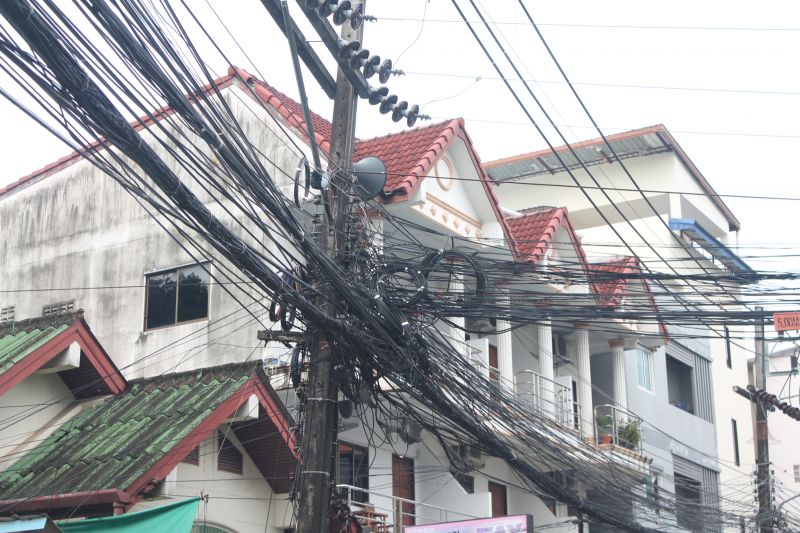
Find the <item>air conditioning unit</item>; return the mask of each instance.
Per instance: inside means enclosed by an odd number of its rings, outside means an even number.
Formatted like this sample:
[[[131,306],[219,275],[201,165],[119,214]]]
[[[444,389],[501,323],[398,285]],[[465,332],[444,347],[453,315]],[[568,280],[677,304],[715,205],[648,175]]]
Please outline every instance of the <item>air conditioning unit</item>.
[[[481,450],[474,446],[462,444],[457,447],[457,456],[462,464],[464,471],[468,471],[479,470],[485,467],[485,459]]]

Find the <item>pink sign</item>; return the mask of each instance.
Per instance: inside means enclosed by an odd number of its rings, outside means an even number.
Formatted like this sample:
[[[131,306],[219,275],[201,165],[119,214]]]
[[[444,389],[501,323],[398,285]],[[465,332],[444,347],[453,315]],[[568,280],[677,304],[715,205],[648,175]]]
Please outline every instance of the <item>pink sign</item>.
[[[407,526],[403,528],[404,533],[532,533],[533,529],[533,519],[532,515],[515,515],[513,516],[507,516],[452,522],[415,526]]]

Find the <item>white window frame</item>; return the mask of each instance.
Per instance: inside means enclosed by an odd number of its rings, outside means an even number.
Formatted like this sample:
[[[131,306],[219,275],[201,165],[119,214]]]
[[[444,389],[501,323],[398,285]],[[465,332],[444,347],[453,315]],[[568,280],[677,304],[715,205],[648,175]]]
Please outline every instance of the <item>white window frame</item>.
[[[654,352],[641,346],[636,346],[636,358],[637,384],[640,389],[651,394],[655,394],[654,365]],[[646,370],[649,383],[649,388],[642,383],[642,366],[647,366]]]

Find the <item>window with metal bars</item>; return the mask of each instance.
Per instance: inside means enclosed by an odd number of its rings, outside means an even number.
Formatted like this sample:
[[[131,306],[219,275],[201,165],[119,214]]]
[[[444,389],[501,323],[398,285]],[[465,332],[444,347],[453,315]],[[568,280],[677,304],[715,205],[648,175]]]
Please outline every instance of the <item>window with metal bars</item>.
[[[228,472],[239,474],[243,474],[243,454],[229,438],[226,433],[218,432],[217,470]]]

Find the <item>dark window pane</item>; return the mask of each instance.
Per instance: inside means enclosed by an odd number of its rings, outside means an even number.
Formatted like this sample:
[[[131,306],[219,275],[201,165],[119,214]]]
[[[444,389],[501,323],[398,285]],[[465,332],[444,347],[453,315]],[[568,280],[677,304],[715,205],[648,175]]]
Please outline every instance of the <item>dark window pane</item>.
[[[175,271],[151,276],[147,280],[147,322],[146,327],[149,329],[172,324],[175,322],[176,302],[176,280]]]
[[[208,316],[208,274],[200,265],[191,267],[180,269],[179,274],[179,283],[178,306],[177,321],[182,322],[204,318]]]

